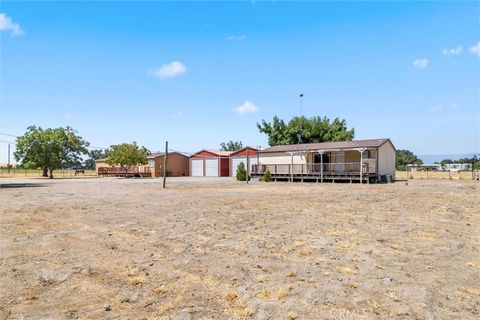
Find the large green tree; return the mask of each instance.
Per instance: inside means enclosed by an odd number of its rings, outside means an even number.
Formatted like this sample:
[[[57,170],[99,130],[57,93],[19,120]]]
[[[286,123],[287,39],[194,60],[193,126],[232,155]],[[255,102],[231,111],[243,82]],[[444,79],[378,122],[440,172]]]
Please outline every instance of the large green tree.
[[[134,142],[130,144],[126,143],[116,145],[112,145],[109,150],[106,151],[105,155],[107,159],[106,163],[110,165],[118,165],[125,169],[125,174],[126,176],[130,167],[139,165],[143,165],[147,164],[147,157],[150,152],[144,146],[140,147]]]
[[[239,150],[243,148],[243,145],[241,141],[234,141],[230,140],[228,143],[222,142],[220,145],[220,149],[224,151],[235,151]]]
[[[87,155],[89,157],[84,161],[83,166],[87,169],[94,170],[95,168],[95,161],[102,158],[105,158],[105,151],[101,149],[97,149],[93,150],[90,150]]]
[[[397,170],[405,170],[407,165],[410,164],[415,164],[419,165],[423,164],[423,161],[416,156],[413,152],[408,150],[400,149],[401,150],[397,150],[396,157],[396,166]]]
[[[17,138],[16,147],[14,154],[15,160],[21,162],[23,168],[41,168],[43,171],[43,176],[48,176],[53,179],[53,172],[55,169],[68,167],[80,164],[82,155],[87,153],[88,142],[82,139],[75,130],[70,127],[62,128],[52,128],[42,129],[41,127],[31,126],[27,128],[25,134]]]
[[[322,117],[316,116],[311,118],[307,118],[303,116],[293,118],[287,123],[276,116],[275,115],[271,123],[264,120],[260,123],[257,123],[257,127],[261,133],[265,133],[268,137],[268,142],[270,146],[287,144],[310,143],[317,143],[331,141],[351,141],[354,137],[355,133],[354,129],[348,129],[345,119],[336,118],[332,121],[326,117]]]

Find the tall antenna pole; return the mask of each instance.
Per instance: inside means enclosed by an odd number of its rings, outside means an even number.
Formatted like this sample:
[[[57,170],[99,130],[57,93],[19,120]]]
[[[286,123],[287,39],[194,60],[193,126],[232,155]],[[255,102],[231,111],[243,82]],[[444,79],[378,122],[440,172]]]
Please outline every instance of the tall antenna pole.
[[[301,93],[299,94],[300,100],[300,116],[302,116],[303,99],[303,93]]]

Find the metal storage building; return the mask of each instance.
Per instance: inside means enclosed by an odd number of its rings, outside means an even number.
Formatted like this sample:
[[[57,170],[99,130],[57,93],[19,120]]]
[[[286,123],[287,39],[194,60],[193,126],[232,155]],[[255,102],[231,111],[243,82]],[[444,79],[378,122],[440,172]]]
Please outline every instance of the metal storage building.
[[[178,152],[173,152],[168,154],[167,159],[167,165],[166,172],[167,176],[174,176],[172,177],[181,176],[189,176],[189,158],[188,156]],[[159,152],[151,154],[147,157],[148,161],[148,165],[150,168],[153,177],[163,177],[163,168],[165,152]]]
[[[230,174],[230,156],[231,152],[227,151],[211,150],[204,149],[194,154],[190,158],[190,176],[214,176],[212,177],[229,176]]]
[[[250,147],[246,147],[230,154],[230,176],[235,176],[237,169],[238,165],[242,162],[244,163],[245,167],[247,167],[247,154],[248,156],[248,160],[249,172],[252,172],[252,166],[258,164],[258,149]]]

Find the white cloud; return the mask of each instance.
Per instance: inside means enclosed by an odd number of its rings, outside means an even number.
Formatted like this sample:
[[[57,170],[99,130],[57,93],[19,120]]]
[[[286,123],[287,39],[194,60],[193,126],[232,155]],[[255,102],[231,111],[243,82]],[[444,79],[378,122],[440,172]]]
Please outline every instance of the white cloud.
[[[159,69],[151,71],[149,72],[153,75],[157,77],[162,79],[175,77],[179,75],[183,74],[187,71],[187,67],[182,63],[178,61],[173,61],[173,62],[166,64],[162,65]]]
[[[173,118],[182,118],[184,115],[184,111],[182,110],[180,111],[179,111],[173,114],[172,115]]]
[[[258,112],[259,110],[253,103],[249,101],[245,101],[244,104],[241,105],[233,109],[233,111],[239,115],[245,115],[245,114]]]
[[[446,56],[451,56],[458,55],[463,51],[463,47],[461,46],[459,46],[455,48],[451,48],[449,49],[447,48],[442,50],[442,54]]]
[[[248,38],[244,35],[235,36],[231,35],[233,36],[228,36],[226,39],[226,40],[231,41],[237,40],[237,41],[241,40],[245,40]]]
[[[459,108],[459,105],[457,103],[454,103],[450,104],[445,107],[442,105],[438,105],[431,108],[430,107],[430,112],[437,113],[435,112],[440,112],[444,110],[455,110]]]
[[[4,13],[0,13],[0,32],[2,31],[9,32],[13,36],[18,36],[23,35],[23,32],[19,24],[13,22],[11,18],[9,17]]]
[[[480,42],[477,42],[477,44],[469,48],[469,52],[476,55],[480,57]]]
[[[420,69],[424,69],[428,66],[429,62],[429,60],[425,58],[421,58],[423,59],[418,59],[413,61],[412,64],[415,68]]]
[[[72,114],[71,113],[67,111],[68,112],[64,112],[62,115],[63,118],[68,119],[72,118]]]

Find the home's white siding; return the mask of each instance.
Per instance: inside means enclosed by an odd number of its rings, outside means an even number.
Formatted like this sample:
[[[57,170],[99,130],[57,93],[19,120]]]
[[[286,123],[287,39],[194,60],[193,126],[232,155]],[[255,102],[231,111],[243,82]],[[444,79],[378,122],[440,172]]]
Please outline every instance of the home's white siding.
[[[287,153],[282,152],[280,153],[260,153],[259,156],[259,164],[265,165],[268,164],[291,164],[292,162],[292,157],[291,155]],[[306,157],[307,153],[303,154],[294,154],[293,157],[293,164],[305,164],[307,163],[307,159]]]
[[[395,180],[396,164],[396,153],[395,149],[391,143],[388,141],[379,147],[378,152],[378,175],[385,175],[390,176]]]

